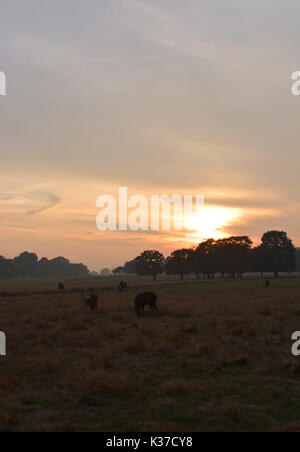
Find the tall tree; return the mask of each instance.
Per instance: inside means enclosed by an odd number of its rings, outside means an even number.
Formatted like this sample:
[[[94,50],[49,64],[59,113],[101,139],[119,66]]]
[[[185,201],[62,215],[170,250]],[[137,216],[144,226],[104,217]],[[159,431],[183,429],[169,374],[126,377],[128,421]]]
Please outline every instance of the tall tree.
[[[6,259],[2,256],[0,256],[0,278],[10,278],[15,276],[15,270],[13,266],[12,261]]]
[[[295,270],[296,266],[296,249],[291,239],[288,237],[286,232],[273,230],[265,233],[262,238],[261,250],[263,255],[263,259],[265,271],[269,271],[274,272],[275,279],[279,279],[279,272],[291,272]]]
[[[194,248],[190,248],[189,251],[188,259],[189,265],[191,272],[195,274],[196,277],[199,281],[202,271],[201,262],[199,262],[199,257],[197,253],[197,249],[195,246]]]
[[[121,266],[119,266],[112,270],[112,272],[114,275],[118,275],[119,276],[124,272],[124,268]]]
[[[213,239],[208,239],[208,240],[201,242],[195,250],[195,262],[198,268],[199,273],[202,273],[208,277],[208,279],[214,278],[214,275],[216,271],[216,241]]]
[[[134,260],[126,262],[123,268],[124,272],[128,274],[137,274],[136,265],[136,259],[134,259]]]
[[[219,240],[216,243],[216,257],[218,269],[224,277],[224,275],[227,271],[233,279],[237,276],[242,279],[245,272],[250,269],[251,257],[251,249],[252,243],[251,239],[247,236],[234,236]]]
[[[296,269],[299,273],[300,269],[300,248],[297,248],[296,251]]]
[[[264,251],[262,245],[261,245],[254,247],[251,251],[251,271],[261,273],[262,278],[264,276],[263,275],[266,270],[265,260]]]
[[[111,273],[109,268],[103,268],[102,270],[101,268],[100,275],[100,276],[105,277],[109,277]]]
[[[180,249],[172,252],[170,256],[166,259],[166,270],[168,274],[175,275],[180,275],[181,279],[184,280],[184,275],[190,273],[191,269],[190,261],[189,260],[190,254],[190,250],[188,249]]]
[[[155,250],[147,250],[142,253],[136,259],[136,270],[138,275],[151,275],[155,282],[157,278],[157,275],[162,273],[165,269],[165,259],[163,255],[159,251]]]
[[[26,252],[21,253],[20,255],[13,259],[13,265],[14,265],[17,272],[20,276],[26,276],[31,277],[38,276],[38,257],[35,253],[30,253],[26,251]]]

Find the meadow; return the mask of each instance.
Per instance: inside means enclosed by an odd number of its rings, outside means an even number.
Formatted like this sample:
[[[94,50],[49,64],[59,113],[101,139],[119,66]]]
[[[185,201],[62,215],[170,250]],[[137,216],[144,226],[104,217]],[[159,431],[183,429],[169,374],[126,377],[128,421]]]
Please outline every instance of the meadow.
[[[300,329],[300,278],[271,281],[270,289],[264,288],[261,280],[200,282],[190,281],[179,283],[164,281],[154,284],[150,281],[131,281],[127,293],[116,293],[113,282],[93,281],[99,296],[99,311],[95,314],[84,309],[80,288],[88,288],[92,281],[70,281],[65,292],[56,292],[52,281],[35,281],[4,282],[0,284],[0,330],[7,334],[7,357],[0,357],[0,431],[139,431],[143,432],[218,431],[238,432],[247,431],[300,431],[300,359],[291,355],[291,334]],[[145,318],[137,318],[133,308],[134,295],[147,290],[154,290],[158,295],[158,312],[153,314],[146,310]]]

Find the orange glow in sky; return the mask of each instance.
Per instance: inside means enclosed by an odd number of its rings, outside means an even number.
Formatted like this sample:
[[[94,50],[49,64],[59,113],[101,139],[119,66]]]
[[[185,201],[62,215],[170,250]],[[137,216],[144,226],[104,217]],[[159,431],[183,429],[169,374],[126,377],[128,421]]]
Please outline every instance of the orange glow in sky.
[[[206,206],[202,213],[195,215],[188,220],[189,226],[193,228],[195,232],[188,233],[186,236],[189,241],[199,241],[210,238],[219,239],[224,237],[227,235],[225,229],[242,217],[242,210],[216,206]]]

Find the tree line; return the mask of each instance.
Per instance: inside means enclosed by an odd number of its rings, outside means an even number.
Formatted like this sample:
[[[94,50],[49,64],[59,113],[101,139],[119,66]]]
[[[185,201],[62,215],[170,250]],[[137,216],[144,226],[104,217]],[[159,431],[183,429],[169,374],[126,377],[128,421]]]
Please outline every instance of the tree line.
[[[202,242],[197,247],[179,249],[172,252],[170,256],[166,258],[158,250],[147,250],[133,260],[128,262],[122,267],[117,267],[112,273],[117,274],[127,274],[152,275],[154,282],[159,274],[164,273],[171,275],[179,275],[182,280],[185,275],[193,273],[197,279],[204,278],[213,279],[217,273],[224,278],[242,278],[245,272],[258,272],[262,274],[266,272],[272,272],[277,280],[280,272],[292,272],[296,270],[296,249],[292,241],[284,231],[268,231],[262,236],[261,243],[254,247],[251,239],[247,236],[234,236],[217,240],[209,239]]]
[[[296,251],[296,271],[299,272],[300,272],[300,248],[297,248]]]
[[[12,259],[7,259],[0,255],[0,278],[40,277],[56,277],[60,278],[64,277],[79,278],[89,276],[89,270],[84,264],[74,264],[64,257],[58,257],[51,260],[44,257],[40,259],[33,253],[25,252]]]

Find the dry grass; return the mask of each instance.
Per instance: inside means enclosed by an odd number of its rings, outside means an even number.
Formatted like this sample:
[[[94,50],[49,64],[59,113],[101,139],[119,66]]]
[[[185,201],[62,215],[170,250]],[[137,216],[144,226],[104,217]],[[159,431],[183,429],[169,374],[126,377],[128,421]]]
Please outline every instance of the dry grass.
[[[229,287],[223,283],[207,285],[189,283],[181,286],[157,286],[159,312],[151,315],[148,311],[143,319],[136,318],[131,306],[137,290],[132,289],[123,295],[111,290],[102,291],[100,313],[92,314],[83,308],[80,295],[75,292],[6,296],[0,297],[0,330],[7,334],[8,356],[0,359],[0,431],[226,431],[299,430],[300,410],[300,360],[291,357],[291,333],[300,329],[300,285],[288,281],[268,290],[247,283]]]

